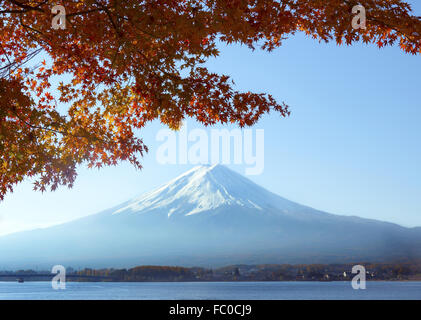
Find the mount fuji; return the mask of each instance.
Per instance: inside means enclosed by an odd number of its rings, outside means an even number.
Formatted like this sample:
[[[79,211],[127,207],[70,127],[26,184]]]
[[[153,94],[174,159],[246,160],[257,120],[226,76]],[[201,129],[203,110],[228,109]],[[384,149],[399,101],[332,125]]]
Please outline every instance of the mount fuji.
[[[0,268],[47,267],[58,264],[76,267],[128,267],[138,265],[148,265],[217,266],[231,264],[295,263],[326,263],[366,261],[372,262],[421,259],[421,228],[407,228],[391,223],[354,217],[329,214],[285,199],[259,186],[237,173],[221,165],[196,167],[157,189],[105,211],[67,223],[47,228],[17,233],[0,237]]]

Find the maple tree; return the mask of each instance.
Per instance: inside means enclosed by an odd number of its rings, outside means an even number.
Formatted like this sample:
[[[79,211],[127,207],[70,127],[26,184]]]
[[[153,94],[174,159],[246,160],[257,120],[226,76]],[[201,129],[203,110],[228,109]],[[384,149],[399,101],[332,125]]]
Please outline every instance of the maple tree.
[[[421,53],[420,35],[421,29],[420,18],[413,15],[410,5],[401,0],[194,0],[100,0],[62,1],[66,11],[66,26],[64,30],[52,28],[52,8],[56,3],[46,0],[0,0],[0,200],[26,177],[36,177],[35,188],[43,191],[49,186],[53,191],[60,185],[73,186],[77,166],[84,163],[91,167],[116,164],[124,159],[141,169],[139,159],[148,148],[134,133],[148,122],[156,119],[176,130],[184,118],[191,117],[206,125],[221,123],[234,123],[242,127],[252,125],[264,114],[272,110],[285,117],[290,112],[286,103],[279,103],[269,94],[236,91],[229,77],[210,72],[204,65],[208,58],[218,56],[217,44],[241,43],[252,49],[259,48],[270,51],[280,46],[286,37],[302,32],[315,39],[349,45],[357,41],[374,44],[380,47],[397,43],[404,52],[414,54]],[[352,29],[352,7],[361,3],[366,9],[367,29]],[[56,88],[52,87],[53,78],[61,80]],[[65,113],[60,106],[67,106]]]

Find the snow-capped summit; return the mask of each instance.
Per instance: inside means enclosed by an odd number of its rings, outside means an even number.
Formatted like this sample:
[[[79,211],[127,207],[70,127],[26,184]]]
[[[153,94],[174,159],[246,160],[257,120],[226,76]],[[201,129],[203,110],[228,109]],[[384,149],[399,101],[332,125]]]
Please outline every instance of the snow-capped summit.
[[[186,172],[168,183],[153,191],[147,193],[131,201],[125,206],[115,211],[114,214],[125,212],[130,213],[145,213],[160,209],[160,212],[165,212],[169,217],[179,215],[187,216],[216,209],[225,206],[237,206],[255,209],[260,211],[271,208],[284,209],[286,210],[292,206],[297,206],[297,205],[274,194],[259,186],[248,179],[222,165],[216,164],[214,165],[208,165],[198,166]]]

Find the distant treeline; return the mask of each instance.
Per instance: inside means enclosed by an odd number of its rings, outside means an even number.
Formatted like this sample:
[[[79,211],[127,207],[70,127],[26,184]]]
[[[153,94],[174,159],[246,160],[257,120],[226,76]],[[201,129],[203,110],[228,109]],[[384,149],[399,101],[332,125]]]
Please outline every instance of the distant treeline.
[[[127,269],[94,269],[86,268],[82,270],[76,270],[71,267],[67,268],[67,275],[71,275],[68,281],[94,281],[135,282],[158,281],[347,281],[353,278],[352,269],[353,265],[361,265],[365,267],[367,280],[421,280],[421,261],[413,263],[364,263],[342,264],[311,264],[291,265],[287,264],[279,265],[234,265],[215,269],[195,267],[191,268],[167,266],[143,266]],[[9,275],[13,280],[13,275],[34,274],[46,274],[46,271],[20,270],[18,271],[0,271],[0,276]]]

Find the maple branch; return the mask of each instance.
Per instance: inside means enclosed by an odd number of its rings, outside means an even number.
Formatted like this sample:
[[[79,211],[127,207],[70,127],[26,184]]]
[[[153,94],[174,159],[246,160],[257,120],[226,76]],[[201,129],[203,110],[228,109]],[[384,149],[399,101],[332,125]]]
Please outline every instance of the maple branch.
[[[97,1],[94,2],[105,11],[113,27],[116,31],[117,35],[120,36],[120,32],[118,27],[115,23],[112,17],[111,13],[107,7]]]
[[[25,24],[21,21],[22,28],[23,27],[27,29],[31,30],[41,35],[44,35],[42,32],[36,29],[32,28],[32,27]]]
[[[416,38],[417,36],[415,31],[412,35],[408,35],[404,33],[395,27],[389,24],[382,20],[380,20],[374,17],[370,17],[370,21],[371,20],[388,28],[394,31],[402,37],[408,38],[410,41],[416,44],[421,41],[418,33],[418,39]],[[421,18],[419,17],[417,17],[420,21],[421,23]]]
[[[6,70],[11,71],[13,71],[27,63],[28,61],[32,59],[42,51],[42,49],[40,48],[33,51],[28,54],[26,59],[20,62],[14,61],[10,61],[6,53],[3,54],[6,56],[6,57],[9,63],[6,66],[0,67],[0,76],[3,77],[4,77],[4,73]],[[5,52],[5,51],[3,47],[3,51]]]
[[[22,12],[26,12],[33,11],[44,12],[44,10],[40,9],[41,6],[49,2],[47,0],[38,4],[37,6],[33,7],[17,1],[15,0],[8,0],[8,1],[17,6],[25,10],[20,11]]]
[[[106,143],[105,142],[105,140],[101,139],[94,135],[92,136],[85,136],[72,134],[67,131],[68,130],[62,131],[60,131],[56,129],[49,128],[44,126],[40,126],[32,124],[26,120],[21,118],[15,109],[16,108],[12,108],[11,110],[18,119],[29,127],[33,129],[36,129],[50,132],[58,134],[65,136],[70,136],[76,138],[82,138],[90,140],[92,138],[100,142]]]
[[[100,8],[96,8],[94,9],[86,10],[72,13],[66,14],[66,17],[71,17],[75,16],[88,14],[96,12],[104,11],[104,9]]]
[[[419,34],[414,34],[408,35],[404,33],[395,26],[391,25],[386,22],[380,17],[372,16],[370,16],[366,19],[372,21],[376,23],[386,27],[394,31],[402,37],[407,38],[412,42],[417,45],[420,41],[420,39]],[[350,8],[353,6],[358,4],[358,2],[356,1],[343,0]],[[421,21],[421,17],[411,16],[407,16],[410,17],[415,18],[419,20],[420,23]],[[370,14],[370,11],[366,12]],[[418,35],[418,39],[416,38]]]

